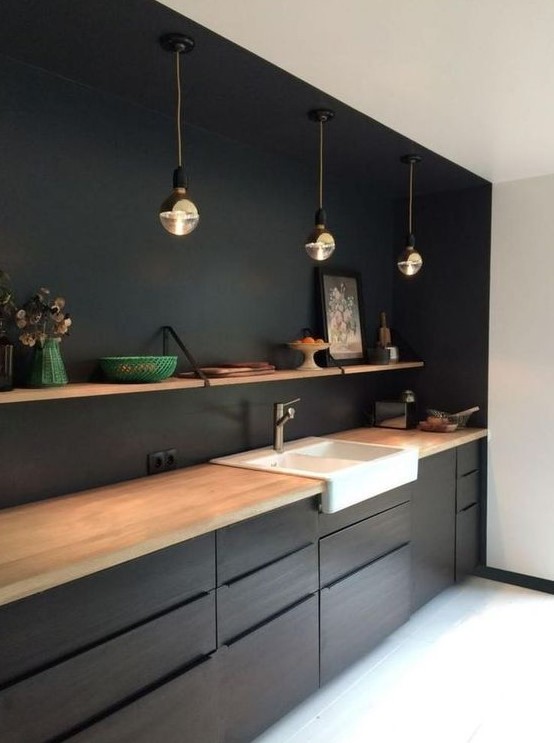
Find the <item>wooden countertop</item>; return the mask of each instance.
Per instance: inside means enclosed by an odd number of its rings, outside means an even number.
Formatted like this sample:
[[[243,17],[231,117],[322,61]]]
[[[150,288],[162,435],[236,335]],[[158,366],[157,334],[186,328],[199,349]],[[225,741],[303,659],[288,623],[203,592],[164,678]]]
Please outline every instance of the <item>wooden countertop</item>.
[[[0,605],[8,603],[228,525],[320,493],[324,484],[319,480],[209,464],[205,464],[154,476],[137,479],[0,511]],[[335,438],[405,447],[419,447],[421,458],[487,436],[486,429],[467,429],[449,434],[436,434],[417,431],[398,431],[376,428],[361,428],[334,434]]]
[[[320,493],[324,483],[313,479],[206,464],[86,491],[0,511],[0,605],[19,599],[228,525]]]
[[[407,430],[397,430],[374,427],[347,430],[330,436],[334,438],[354,441],[362,443],[370,443],[401,447],[418,447],[420,459],[485,437],[489,434],[487,429],[477,428],[466,428],[450,433],[435,433],[422,431],[417,429]]]

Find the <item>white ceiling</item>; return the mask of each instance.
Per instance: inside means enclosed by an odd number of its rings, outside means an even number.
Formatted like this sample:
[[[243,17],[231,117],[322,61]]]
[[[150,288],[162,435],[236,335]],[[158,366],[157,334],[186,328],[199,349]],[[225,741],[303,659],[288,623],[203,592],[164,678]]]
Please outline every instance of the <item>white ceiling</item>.
[[[421,144],[493,182],[510,180],[554,173],[554,0],[162,0],[163,4],[205,26]]]

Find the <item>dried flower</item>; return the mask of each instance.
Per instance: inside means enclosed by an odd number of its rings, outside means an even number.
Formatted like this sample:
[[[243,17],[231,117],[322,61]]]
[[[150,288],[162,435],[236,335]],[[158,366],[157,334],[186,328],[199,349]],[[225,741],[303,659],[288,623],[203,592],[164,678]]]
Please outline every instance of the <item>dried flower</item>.
[[[26,330],[19,337],[21,342],[25,345],[32,347],[38,342],[42,345],[47,338],[66,336],[72,323],[69,314],[62,311],[65,307],[65,301],[61,296],[50,301],[50,290],[43,287],[15,313],[15,321],[18,328]]]
[[[8,318],[12,316],[15,310],[14,297],[10,283],[10,279],[9,275],[0,269],[0,320]]]

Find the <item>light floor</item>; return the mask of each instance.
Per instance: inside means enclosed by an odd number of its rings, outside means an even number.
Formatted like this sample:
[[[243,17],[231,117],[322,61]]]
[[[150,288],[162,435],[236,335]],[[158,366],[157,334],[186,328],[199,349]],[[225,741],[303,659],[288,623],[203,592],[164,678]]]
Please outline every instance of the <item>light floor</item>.
[[[477,578],[471,579],[446,591],[416,613],[411,620],[373,652],[305,702],[258,738],[254,743],[469,743],[554,743],[554,596]]]

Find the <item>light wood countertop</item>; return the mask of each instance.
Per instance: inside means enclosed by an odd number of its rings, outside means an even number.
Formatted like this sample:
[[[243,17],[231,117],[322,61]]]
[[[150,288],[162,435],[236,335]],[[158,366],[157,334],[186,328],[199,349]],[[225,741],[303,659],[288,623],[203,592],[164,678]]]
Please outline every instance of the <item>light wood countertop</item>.
[[[406,430],[398,430],[375,427],[368,427],[348,430],[333,434],[329,437],[354,441],[362,443],[369,443],[400,447],[418,447],[420,459],[485,437],[489,434],[487,429],[479,428],[466,428],[450,433],[439,433],[427,432],[416,429]]]
[[[0,511],[0,605],[19,599],[228,525],[320,493],[323,485],[319,480],[206,464],[86,491]]]
[[[0,605],[8,603],[234,523],[320,493],[324,484],[319,480],[209,464],[204,464],[171,472],[124,482],[0,511]],[[487,436],[487,429],[467,429],[449,434],[434,434],[415,430],[400,431],[377,428],[360,428],[333,434],[334,438],[397,446],[417,446],[422,458]]]

